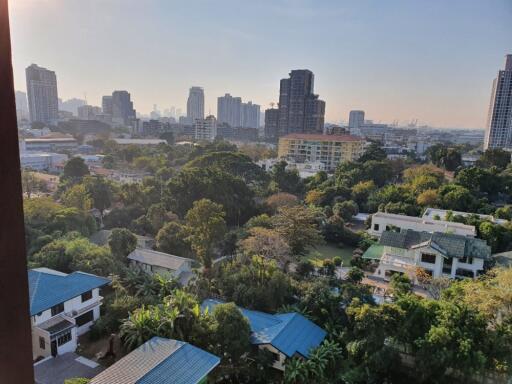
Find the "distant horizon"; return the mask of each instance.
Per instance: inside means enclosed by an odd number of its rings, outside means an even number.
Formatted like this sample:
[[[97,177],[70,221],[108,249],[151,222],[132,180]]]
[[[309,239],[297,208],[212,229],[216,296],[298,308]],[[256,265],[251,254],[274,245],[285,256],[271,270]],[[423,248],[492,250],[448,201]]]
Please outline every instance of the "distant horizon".
[[[173,3],[155,0],[151,4],[117,0],[84,2],[69,0],[19,0],[10,4],[15,88],[26,93],[25,68],[33,63],[56,72],[60,99],[64,101],[71,98],[86,99],[89,105],[101,106],[101,97],[118,88],[130,92],[136,111],[148,116],[155,103],[162,112],[172,106],[184,110],[190,86],[202,86],[205,91],[205,113],[217,114],[217,98],[227,93],[260,105],[262,112],[278,100],[280,79],[285,78],[292,69],[307,68],[315,73],[315,93],[326,102],[326,123],[347,122],[350,109],[365,109],[366,119],[391,124],[397,120],[400,126],[417,119],[419,125],[450,129],[484,129],[490,100],[492,81],[503,66],[505,54],[512,53],[510,38],[512,34],[512,3],[506,0],[494,0],[483,3],[477,0],[445,2],[437,0],[426,3],[413,3],[402,0],[340,3],[333,1],[316,2],[307,0],[264,1],[241,6],[235,0],[222,0],[214,3],[203,0]]]

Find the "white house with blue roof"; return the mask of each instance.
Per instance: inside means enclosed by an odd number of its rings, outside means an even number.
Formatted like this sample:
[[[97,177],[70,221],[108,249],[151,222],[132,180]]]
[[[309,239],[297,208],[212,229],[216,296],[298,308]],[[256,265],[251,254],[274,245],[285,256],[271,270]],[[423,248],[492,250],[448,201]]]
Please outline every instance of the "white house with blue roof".
[[[158,337],[154,337],[136,349],[102,372],[91,380],[90,384],[112,384],[116,383],[129,384],[193,384],[206,383],[207,376],[220,362],[220,358],[186,342]]]
[[[32,330],[32,345],[34,360],[76,351],[78,337],[89,330],[91,326],[100,316],[100,306],[103,299],[100,295],[100,288],[110,283],[109,279],[81,272],[75,272],[68,274],[45,268],[28,270],[29,279],[30,311]]]
[[[311,350],[319,346],[326,337],[326,332],[314,323],[298,313],[270,314],[238,307],[242,314],[248,319],[251,330],[251,343],[259,348],[268,350],[275,355],[275,359],[273,367],[280,370],[284,370],[284,365],[287,359],[296,356],[308,358]],[[216,305],[225,303],[223,301],[211,299],[208,299],[202,302],[202,310],[212,312]]]

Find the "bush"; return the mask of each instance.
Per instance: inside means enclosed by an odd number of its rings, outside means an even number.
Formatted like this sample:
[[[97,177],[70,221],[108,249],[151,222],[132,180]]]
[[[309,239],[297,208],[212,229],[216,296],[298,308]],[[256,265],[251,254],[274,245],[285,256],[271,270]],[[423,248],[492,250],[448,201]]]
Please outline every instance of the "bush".
[[[333,258],[333,262],[336,267],[338,267],[342,265],[342,261],[343,261],[341,257],[340,256],[336,256]]]

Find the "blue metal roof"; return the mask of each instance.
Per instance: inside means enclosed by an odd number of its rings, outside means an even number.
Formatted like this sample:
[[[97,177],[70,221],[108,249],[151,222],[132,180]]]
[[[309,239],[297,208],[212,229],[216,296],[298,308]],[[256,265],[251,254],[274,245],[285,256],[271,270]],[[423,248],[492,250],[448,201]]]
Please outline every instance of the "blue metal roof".
[[[220,358],[194,346],[186,342],[158,337],[154,337],[90,380],[92,384],[196,384],[200,382],[220,363]]]
[[[300,314],[294,313],[278,314],[274,315],[262,312],[245,309],[239,307],[240,311],[249,321],[252,333],[250,341],[254,344],[270,344],[287,356],[290,357],[297,353],[307,358],[311,349],[319,346],[326,336],[326,332],[321,328]],[[211,312],[215,306],[224,302],[218,300],[208,299],[201,304],[204,311],[207,308]]]
[[[56,272],[55,274],[41,270],[28,270],[29,284],[30,310],[31,316],[35,315],[56,305],[64,302],[80,295],[92,289],[101,287],[111,282],[109,279],[81,272],[76,272],[66,275]]]
[[[188,343],[183,343],[183,345],[157,366],[135,383],[138,384],[195,384],[200,382],[212,370],[220,363],[220,358]]]

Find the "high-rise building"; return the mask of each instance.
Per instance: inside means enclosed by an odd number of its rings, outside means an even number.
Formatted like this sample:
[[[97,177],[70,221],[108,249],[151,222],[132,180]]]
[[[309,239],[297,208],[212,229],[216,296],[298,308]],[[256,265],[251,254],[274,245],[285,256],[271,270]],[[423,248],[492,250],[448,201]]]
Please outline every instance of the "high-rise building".
[[[194,136],[196,140],[200,140],[213,141],[217,135],[217,122],[215,116],[210,115],[203,119],[196,119],[194,125]]]
[[[352,110],[349,114],[349,129],[351,134],[360,136],[361,134],[360,128],[364,125],[365,112],[361,110]]]
[[[102,97],[102,109],[103,113],[108,115],[112,115],[112,96],[108,96],[108,95]]]
[[[226,123],[233,127],[239,127],[241,124],[241,97],[233,97],[228,93],[221,97],[218,97],[217,108],[217,119],[218,124]]]
[[[27,94],[24,92],[20,91],[16,91],[15,93],[15,97],[16,111],[18,120],[20,120],[27,119],[29,115],[28,109],[27,98]]]
[[[241,122],[240,126],[244,128],[259,128],[260,120],[260,106],[250,101],[246,103],[242,103],[241,108]]]
[[[190,122],[194,123],[196,119],[204,119],[204,93],[203,88],[194,86],[190,88],[187,103],[187,117]]]
[[[484,144],[484,149],[493,148],[501,148],[512,149],[512,54],[508,54],[506,58],[505,66],[504,70],[499,70],[498,74],[493,83]]]
[[[131,96],[129,92],[122,90],[124,91],[114,91],[112,94],[112,114],[114,122],[126,125],[130,125],[132,121],[136,118],[136,112],[133,107],[133,103],[131,100]]]
[[[26,68],[26,79],[30,120],[33,122],[38,122],[54,124],[58,119],[58,100],[57,81],[55,72],[33,64]]]
[[[279,113],[279,109],[272,108],[265,110],[265,120],[264,135],[266,139],[273,141],[277,141],[278,137],[278,131]]]
[[[96,119],[96,117],[102,113],[102,109],[100,107],[88,105],[84,105],[77,108],[77,114],[79,119],[87,120],[91,120]]]
[[[325,109],[325,102],[318,99],[318,95],[314,95],[314,74],[308,70],[292,70],[287,79],[282,79],[280,83],[279,110],[279,136],[291,133],[323,133]]]

